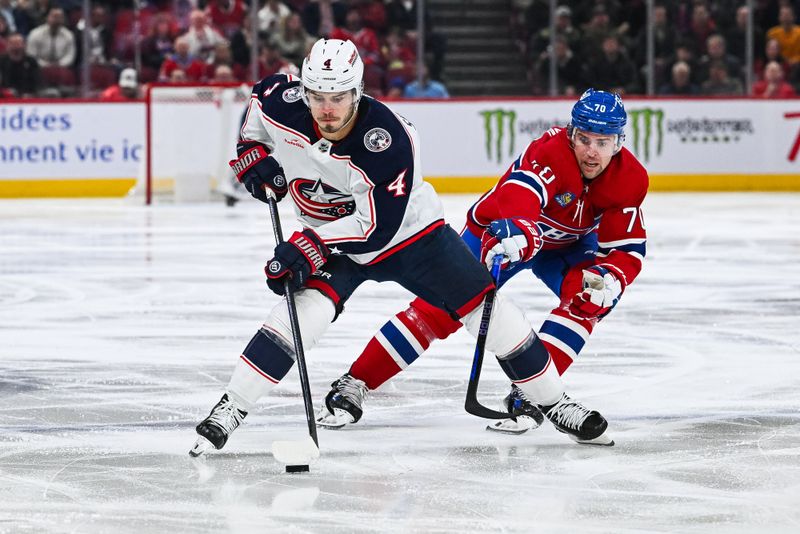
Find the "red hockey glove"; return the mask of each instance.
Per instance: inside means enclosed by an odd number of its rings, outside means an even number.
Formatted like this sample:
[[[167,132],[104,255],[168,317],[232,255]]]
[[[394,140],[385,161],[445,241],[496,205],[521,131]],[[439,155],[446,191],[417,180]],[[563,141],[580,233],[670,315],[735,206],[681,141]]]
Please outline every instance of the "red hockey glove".
[[[268,288],[280,296],[285,294],[284,281],[287,277],[293,290],[298,290],[307,282],[308,278],[324,265],[330,252],[320,237],[312,229],[306,229],[301,232],[294,232],[289,240],[277,245],[274,252],[274,256],[267,264],[265,268]]]
[[[481,242],[481,260],[490,270],[492,265],[494,256],[500,254],[504,256],[502,264],[504,268],[520,262],[525,262],[531,259],[542,247],[542,241],[540,232],[535,222],[526,218],[507,218],[493,221],[484,232]]]
[[[275,159],[269,155],[264,145],[256,142],[240,142],[237,146],[238,158],[228,163],[234,172],[238,181],[242,183],[252,196],[263,202],[267,202],[266,188],[272,191],[278,202],[289,192],[283,169]]]
[[[598,265],[583,270],[583,291],[575,295],[569,305],[569,312],[578,317],[586,319],[599,319],[606,315],[617,304],[625,287],[624,282],[617,278],[610,270]]]

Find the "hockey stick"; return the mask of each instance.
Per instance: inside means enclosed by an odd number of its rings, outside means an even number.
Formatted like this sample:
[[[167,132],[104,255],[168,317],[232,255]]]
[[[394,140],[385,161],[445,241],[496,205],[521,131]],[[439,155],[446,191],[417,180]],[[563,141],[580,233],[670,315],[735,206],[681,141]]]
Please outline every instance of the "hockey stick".
[[[272,452],[275,459],[286,465],[286,472],[308,471],[308,465],[310,461],[319,457],[318,439],[311,393],[294,297],[294,293],[287,278],[284,282],[284,287],[298,368],[310,440],[305,440],[301,442],[291,441],[275,441],[272,445]],[[267,190],[267,198],[276,244],[281,244],[284,240],[279,215],[277,209],[277,201],[271,191]]]
[[[502,262],[503,256],[498,254],[494,258],[492,269],[492,274],[495,284],[495,288],[491,289],[486,295],[483,307],[471,372],[468,385],[464,407],[467,412],[476,416],[489,419],[509,419],[512,415],[508,412],[502,412],[493,410],[481,404],[477,398],[477,390],[480,377],[484,354],[486,341],[497,289],[499,284],[500,266]]]

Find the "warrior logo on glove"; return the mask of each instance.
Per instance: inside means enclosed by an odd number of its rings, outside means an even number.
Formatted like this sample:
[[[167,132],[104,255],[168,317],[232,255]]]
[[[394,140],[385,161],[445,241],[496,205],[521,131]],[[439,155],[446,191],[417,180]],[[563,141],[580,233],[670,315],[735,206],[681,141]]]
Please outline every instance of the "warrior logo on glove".
[[[278,201],[286,195],[288,190],[282,167],[278,163],[268,152],[265,145],[255,142],[248,142],[242,141],[237,146],[238,159],[229,161],[229,165],[236,175],[238,181],[242,183],[254,198],[267,203],[267,196],[266,189],[270,190]]]
[[[288,240],[277,245],[275,249],[275,257],[268,262],[265,268],[268,288],[281,296],[285,291],[284,281],[288,281],[293,290],[297,290],[303,287],[308,279],[312,275],[325,264],[330,251],[319,236],[312,229],[306,229],[301,232],[295,232]]]

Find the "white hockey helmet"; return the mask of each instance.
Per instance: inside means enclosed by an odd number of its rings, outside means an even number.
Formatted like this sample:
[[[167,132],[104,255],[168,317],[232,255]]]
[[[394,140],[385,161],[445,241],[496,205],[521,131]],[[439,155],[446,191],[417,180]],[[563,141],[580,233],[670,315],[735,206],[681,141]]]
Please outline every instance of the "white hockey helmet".
[[[323,39],[317,41],[313,46],[309,54],[303,61],[301,73],[301,78],[304,89],[302,93],[304,102],[308,105],[306,90],[325,92],[342,92],[355,89],[354,103],[358,103],[363,93],[363,81],[364,65],[358,53],[356,46],[349,40],[329,39]]]

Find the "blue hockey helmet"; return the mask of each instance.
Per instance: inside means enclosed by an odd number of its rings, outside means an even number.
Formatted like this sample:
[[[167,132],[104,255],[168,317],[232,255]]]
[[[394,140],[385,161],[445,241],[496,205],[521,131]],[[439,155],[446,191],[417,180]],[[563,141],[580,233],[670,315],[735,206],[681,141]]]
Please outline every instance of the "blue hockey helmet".
[[[571,127],[592,133],[617,135],[621,138],[624,134],[624,127],[627,121],[627,115],[619,94],[596,90],[590,88],[584,93],[572,108],[571,117]]]

